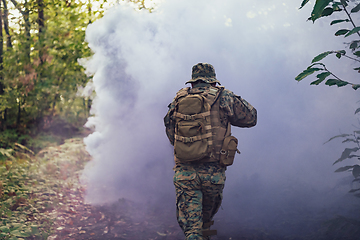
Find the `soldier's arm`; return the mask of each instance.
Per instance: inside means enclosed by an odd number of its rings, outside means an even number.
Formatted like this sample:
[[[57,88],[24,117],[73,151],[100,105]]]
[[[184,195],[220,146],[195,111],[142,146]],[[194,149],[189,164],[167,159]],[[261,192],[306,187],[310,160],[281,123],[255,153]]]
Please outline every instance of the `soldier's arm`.
[[[169,106],[168,105],[169,109],[165,117],[164,118],[164,122],[166,129],[166,134],[171,144],[174,145],[175,131],[175,122],[173,118],[173,112],[174,114],[175,105],[173,101]]]
[[[232,125],[240,127],[252,127],[256,125],[257,121],[257,112],[255,108],[249,103],[244,99],[236,95],[232,91],[224,90],[221,96],[220,101],[220,107],[227,113],[228,119]]]

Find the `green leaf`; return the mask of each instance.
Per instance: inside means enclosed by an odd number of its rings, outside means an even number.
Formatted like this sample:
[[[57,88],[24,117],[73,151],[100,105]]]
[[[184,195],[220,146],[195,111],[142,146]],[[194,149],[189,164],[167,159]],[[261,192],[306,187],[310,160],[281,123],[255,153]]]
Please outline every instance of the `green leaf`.
[[[0,229],[0,231],[4,232],[9,233],[10,231],[9,227],[5,226],[1,226]]]
[[[329,24],[332,25],[343,22],[349,22],[349,19],[346,19],[342,20],[334,20]]]
[[[349,82],[344,81],[336,79],[330,79],[326,81],[325,84],[329,86],[337,85],[339,87],[345,86],[349,84]]]
[[[341,56],[346,55],[346,51],[344,50],[339,50],[341,51],[336,51],[336,56],[339,60],[341,57]]]
[[[311,19],[314,23],[315,21],[315,20],[321,17],[324,9],[325,9],[326,5],[327,7],[329,3],[333,1],[331,0],[316,0],[316,1],[315,5],[311,14]]]
[[[305,70],[296,77],[295,80],[300,81],[306,77],[312,74],[316,71],[322,70],[324,69],[318,68],[308,68]]]
[[[355,165],[353,169],[352,173],[355,179],[356,178],[360,176],[360,166],[359,165]]]
[[[333,6],[334,11],[342,11],[342,9],[338,6],[342,6],[340,2],[334,2],[332,6]]]
[[[356,89],[360,88],[360,84],[352,84],[352,88],[355,90],[358,90]]]
[[[327,7],[329,8],[325,8],[322,13],[322,17],[328,16],[332,14],[334,11],[332,7]]]
[[[353,189],[348,192],[351,193],[352,193],[360,190],[360,188],[358,189]]]
[[[347,171],[354,168],[354,166],[343,166],[345,167],[341,167],[334,171],[337,172],[342,172]]]
[[[308,0],[303,0],[302,4],[301,2],[301,7],[299,9],[303,8],[305,5],[306,4],[310,1]]]
[[[349,30],[345,29],[340,29],[342,30],[338,30],[335,34],[335,36],[345,35],[345,34],[349,32]]]
[[[348,6],[347,1],[349,0],[340,0],[340,1],[345,7]]]
[[[338,138],[343,137],[341,138],[351,136],[351,134],[340,134],[342,135],[337,135],[331,138],[327,141],[324,143],[324,144],[336,138]]]
[[[11,235],[18,237],[28,237],[31,235],[29,234],[28,234],[22,231],[18,230],[13,230],[15,231],[11,231]]]
[[[0,148],[0,154],[11,159],[11,160],[15,160],[15,159],[12,155],[12,153],[15,151],[12,149],[6,149]]]
[[[344,160],[348,158],[351,158],[350,154],[353,152],[355,152],[359,150],[360,149],[356,147],[354,148],[345,148],[345,149],[342,153],[341,157],[333,163],[333,165]]]
[[[34,225],[31,225],[31,230],[33,235],[35,235],[39,233],[39,231],[38,226]]]
[[[359,30],[360,32],[360,27],[356,27],[354,28],[344,36],[347,37],[353,34],[358,32]]]
[[[357,143],[360,141],[352,139],[351,139],[347,139],[343,141],[342,142],[342,143],[351,142]]]
[[[327,78],[325,77],[327,77],[332,73],[328,72],[324,72],[317,75],[318,80],[312,82],[310,85],[317,85],[319,84]]]
[[[350,11],[352,12],[350,13],[354,13],[359,11],[360,9],[360,3]]]
[[[358,44],[360,41],[353,41],[350,45],[350,47],[349,48],[353,50],[355,50],[358,46]]]
[[[355,55],[359,57],[360,57],[360,51],[357,51],[353,53]]]
[[[310,83],[310,85],[318,85],[325,79],[318,79]]]
[[[325,72],[318,74],[317,77],[320,78],[324,79],[330,75],[332,73],[328,72]]]
[[[334,52],[332,51],[326,51],[328,52],[324,52],[320,54],[313,58],[312,63],[313,63],[317,62],[321,60],[330,54]]]

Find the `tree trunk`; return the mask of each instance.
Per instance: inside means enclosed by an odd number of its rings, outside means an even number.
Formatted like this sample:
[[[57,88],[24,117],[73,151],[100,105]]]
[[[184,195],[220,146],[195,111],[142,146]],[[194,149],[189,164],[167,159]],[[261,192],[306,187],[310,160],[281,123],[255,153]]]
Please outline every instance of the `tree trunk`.
[[[37,21],[38,25],[38,31],[39,49],[39,56],[40,64],[42,65],[44,61],[44,31],[45,27],[44,12],[44,1],[42,0],[37,0],[38,12],[38,17]],[[41,76],[41,73],[40,74]]]
[[[25,0],[24,4],[25,10],[22,10],[16,0],[11,0],[11,1],[13,4],[18,10],[22,15],[24,20],[25,36],[24,50],[25,52],[25,65],[30,64],[30,57],[31,47],[30,40],[31,36],[30,31],[31,26],[30,23],[30,16],[29,18],[30,12],[28,6],[28,2],[29,1]]]
[[[3,33],[3,27],[2,21],[3,23],[3,18],[1,2],[0,3],[0,95],[3,95],[4,93],[4,89],[5,87],[3,81],[4,80],[3,77],[3,36],[2,31]]]
[[[3,21],[4,25],[4,29],[7,36],[6,44],[8,49],[12,48],[11,36],[10,34],[8,20],[8,10],[6,0],[2,0],[4,7],[4,17]]]
[[[25,10],[23,14],[25,25],[25,30],[26,42],[25,42],[26,64],[30,64],[30,57],[31,45],[30,41],[31,37],[30,32],[31,25],[30,24],[30,16],[29,18],[30,13],[28,7],[28,1],[26,0],[24,6],[25,6]]]

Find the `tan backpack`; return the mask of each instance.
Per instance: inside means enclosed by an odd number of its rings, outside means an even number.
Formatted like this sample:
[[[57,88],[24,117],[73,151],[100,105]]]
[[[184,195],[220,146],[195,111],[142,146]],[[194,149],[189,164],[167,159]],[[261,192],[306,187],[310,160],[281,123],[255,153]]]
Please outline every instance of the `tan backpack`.
[[[174,155],[181,161],[187,162],[199,160],[210,155],[212,152],[213,139],[210,113],[211,107],[218,98],[222,89],[214,87],[209,87],[204,90],[202,89],[196,89],[185,88],[179,91],[175,99],[176,101],[176,105],[174,115],[176,123],[175,128]]]

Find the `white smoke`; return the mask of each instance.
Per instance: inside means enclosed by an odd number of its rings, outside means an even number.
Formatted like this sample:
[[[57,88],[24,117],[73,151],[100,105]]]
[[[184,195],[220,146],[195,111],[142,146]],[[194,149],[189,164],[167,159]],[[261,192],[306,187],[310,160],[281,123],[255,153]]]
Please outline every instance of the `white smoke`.
[[[112,202],[120,198],[147,199],[158,200],[156,196],[173,196],[172,175],[173,160],[171,147],[166,137],[163,122],[169,104],[177,91],[191,78],[191,67],[198,62],[207,62],[214,65],[218,78],[223,85],[249,101],[258,111],[258,125],[250,129],[234,129],[232,133],[239,138],[241,155],[237,156],[235,164],[228,169],[224,201],[225,214],[230,214],[226,207],[237,201],[243,201],[243,209],[257,209],[256,202],[268,201],[281,204],[293,198],[303,197],[306,189],[314,191],[313,201],[321,200],[324,192],[333,191],[337,181],[348,174],[335,174],[332,164],[340,155],[344,147],[338,142],[322,144],[336,134],[351,131],[356,119],[353,114],[356,107],[357,93],[349,87],[310,86],[311,77],[298,83],[294,80],[295,76],[308,66],[312,58],[323,51],[344,49],[343,39],[334,37],[335,27],[329,27],[329,19],[320,19],[314,24],[306,21],[311,11],[310,5],[299,11],[300,1],[226,0],[165,0],[152,14],[145,10],[135,11],[131,5],[121,4],[108,11],[103,18],[89,25],[85,37],[95,55],[85,63],[88,74],[94,74],[93,84],[96,94],[92,107],[92,115],[87,124],[95,127],[95,132],[85,139],[87,149],[94,159],[86,167],[83,175],[87,185],[87,201],[94,203]],[[330,57],[325,62],[346,79],[353,79],[351,62],[344,66],[343,61]],[[288,190],[290,196],[278,196],[284,190]],[[340,194],[346,194],[346,188],[340,188]],[[252,192],[246,198],[242,195],[248,191]]]

